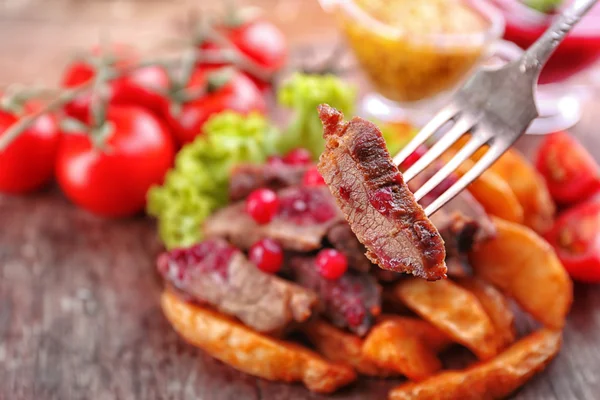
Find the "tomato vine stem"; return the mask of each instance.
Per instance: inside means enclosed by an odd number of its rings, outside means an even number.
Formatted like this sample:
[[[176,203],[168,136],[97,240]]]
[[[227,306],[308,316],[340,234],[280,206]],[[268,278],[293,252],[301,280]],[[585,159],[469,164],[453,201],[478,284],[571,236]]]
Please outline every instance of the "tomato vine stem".
[[[210,40],[222,48],[214,49],[200,49],[197,40],[187,44],[186,49],[171,59],[166,58],[150,60],[143,60],[130,66],[117,70],[111,67],[107,60],[101,61],[99,70],[93,78],[77,87],[63,90],[57,96],[35,112],[21,117],[0,136],[0,152],[8,147],[15,139],[32,125],[37,118],[47,113],[56,111],[80,95],[91,90],[92,95],[91,111],[95,128],[104,120],[107,99],[103,98],[103,92],[105,84],[138,69],[155,66],[163,67],[168,71],[170,84],[174,83],[170,71],[176,68],[180,68],[180,78],[177,83],[183,89],[189,80],[194,67],[200,63],[210,65],[229,64],[265,82],[273,82],[275,74],[268,71],[237,49],[230,40],[211,25],[204,26],[205,40]],[[200,96],[206,90],[196,90],[189,93],[192,98]]]

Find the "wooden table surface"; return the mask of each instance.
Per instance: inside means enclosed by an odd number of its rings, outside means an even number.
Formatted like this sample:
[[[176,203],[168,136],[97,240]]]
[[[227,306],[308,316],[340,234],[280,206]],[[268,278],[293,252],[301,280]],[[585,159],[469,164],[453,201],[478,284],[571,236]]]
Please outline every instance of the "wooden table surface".
[[[27,197],[0,196],[0,400],[159,399],[245,400],[250,399],[324,399],[328,397],[311,394],[300,386],[272,383],[240,373],[216,361],[179,339],[162,316],[158,303],[161,286],[154,272],[154,257],[160,249],[153,221],[143,218],[121,221],[109,221],[94,217],[70,205],[56,190],[51,190]],[[69,51],[94,44],[100,31],[109,32],[111,37],[141,44],[149,49],[169,32],[169,26],[188,9],[191,2],[179,0],[168,3],[149,0],[125,1],[0,1],[0,85],[13,82],[54,84]],[[573,308],[565,332],[563,350],[548,369],[530,382],[514,397],[521,399],[599,399],[600,395],[600,293],[597,286],[576,285]],[[335,28],[313,0],[263,0],[252,3],[266,7],[268,16],[278,22],[294,46],[336,40]],[[600,160],[600,96],[597,90],[586,106],[584,118],[574,130]],[[331,397],[337,399],[381,399],[396,382],[361,379],[360,383]],[[534,138],[528,138],[520,144],[524,149],[531,149]]]

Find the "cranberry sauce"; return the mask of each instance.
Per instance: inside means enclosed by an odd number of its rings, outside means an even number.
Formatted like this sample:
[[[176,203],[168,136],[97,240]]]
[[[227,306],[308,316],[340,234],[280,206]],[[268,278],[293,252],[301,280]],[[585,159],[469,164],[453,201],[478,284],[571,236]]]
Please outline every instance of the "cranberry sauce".
[[[344,186],[340,186],[339,191],[340,196],[343,200],[348,201],[350,198],[350,189]]]
[[[367,333],[374,321],[374,317],[380,314],[381,308],[381,295],[380,288],[373,276],[366,273],[356,273],[349,271],[338,279],[334,280],[326,279],[318,272],[315,259],[310,257],[294,257],[290,264],[295,281],[301,285],[318,293],[325,316],[334,324],[342,328],[347,328],[351,331],[361,336]]]
[[[368,193],[368,197],[371,204],[377,211],[383,215],[388,216],[393,215],[396,210],[396,206],[393,195],[392,191],[392,187],[383,187]]]
[[[307,225],[326,222],[337,216],[337,209],[335,204],[328,191],[318,187],[296,187],[295,190],[288,191],[280,197],[280,205],[278,217],[289,220],[298,225]]]
[[[160,274],[168,281],[179,287],[189,278],[191,272],[196,271],[203,273],[216,273],[223,279],[227,279],[229,262],[238,249],[224,241],[219,239],[211,239],[188,248],[182,248],[171,250],[160,255],[157,261],[157,267]]]

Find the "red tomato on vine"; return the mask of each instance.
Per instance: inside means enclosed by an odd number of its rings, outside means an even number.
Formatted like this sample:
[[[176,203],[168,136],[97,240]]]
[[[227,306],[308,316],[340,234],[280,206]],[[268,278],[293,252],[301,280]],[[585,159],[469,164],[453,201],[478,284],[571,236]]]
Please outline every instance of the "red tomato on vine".
[[[103,143],[99,146],[94,142],[93,137],[86,133],[65,135],[59,147],[56,168],[56,178],[65,195],[75,204],[95,214],[110,217],[124,217],[133,215],[143,210],[148,189],[153,185],[162,183],[164,176],[173,163],[175,150],[169,133],[164,123],[148,111],[136,106],[120,106],[112,105],[107,108],[105,124],[99,129],[106,129]]]
[[[169,109],[165,111],[166,119],[175,137],[181,145],[190,142],[202,132],[203,125],[212,115],[226,110],[230,110],[244,114],[254,111],[264,113],[267,107],[266,102],[257,86],[245,75],[236,70],[211,67],[199,67],[193,72],[187,85],[187,89],[192,93],[198,90],[204,93],[194,99],[180,103],[179,109],[170,105]]]
[[[97,49],[91,52],[96,55],[98,60],[102,57],[111,57],[114,61],[108,66],[123,75],[111,80],[108,86],[110,103],[120,105],[136,105],[147,109],[159,115],[168,101],[165,94],[169,85],[168,75],[162,67],[156,66],[149,66],[125,72],[128,67],[137,61],[137,58],[130,49],[118,47],[112,53],[103,55]],[[97,70],[95,66],[83,60],[78,60],[68,65],[64,72],[61,85],[66,88],[74,88],[86,83],[96,76]],[[89,109],[91,96],[88,92],[75,98],[64,107],[67,114],[82,121],[87,121],[89,117]]]
[[[227,40],[244,56],[248,58],[264,75],[271,76],[285,65],[288,55],[288,48],[285,36],[277,26],[270,22],[261,18],[255,18],[245,21],[243,17],[232,16],[216,30]],[[269,87],[269,83],[262,78],[248,71],[244,72],[257,86],[261,91]],[[223,48],[219,45],[210,41],[202,41],[200,48],[215,54]],[[222,66],[227,64],[211,64],[215,66]]]
[[[228,29],[227,36],[239,50],[269,72],[274,72],[282,68],[286,62],[288,50],[285,37],[279,28],[272,23],[262,19],[256,19]]]
[[[42,115],[27,129],[13,141],[4,150],[0,150],[0,192],[19,194],[30,192],[38,189],[50,181],[53,175],[55,161],[60,139],[60,134],[55,117],[51,115]],[[2,137],[6,130],[18,121],[20,116],[10,111],[0,110],[0,137]],[[36,112],[41,106],[32,102],[24,104],[23,115]]]

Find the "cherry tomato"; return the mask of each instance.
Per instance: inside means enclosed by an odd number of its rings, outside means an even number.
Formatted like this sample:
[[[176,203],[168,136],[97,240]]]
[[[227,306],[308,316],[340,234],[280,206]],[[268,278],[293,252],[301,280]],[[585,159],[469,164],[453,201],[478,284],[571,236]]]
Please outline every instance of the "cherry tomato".
[[[159,115],[168,101],[163,93],[168,89],[169,83],[167,73],[163,68],[156,66],[150,66],[143,68],[137,69],[111,81],[109,87],[111,103],[123,105],[135,105],[143,107]],[[62,87],[71,88],[79,86],[87,82],[97,74],[93,66],[83,61],[76,61],[67,66],[62,79]],[[89,117],[89,107],[91,94],[85,93],[66,105],[65,110],[68,115],[83,121],[87,121]],[[136,61],[135,56],[125,50],[119,49],[116,53],[119,58],[114,66],[117,70],[126,68]]]
[[[600,170],[598,165],[586,149],[573,137],[566,132],[562,131],[546,136],[539,148],[536,159],[537,168],[545,178],[549,191],[556,202],[564,205],[582,201],[590,197],[600,190]]]
[[[91,65],[83,62],[74,62],[68,66],[63,75],[62,80],[62,86],[65,88],[73,88],[85,83],[94,77],[95,74],[94,69]],[[83,121],[87,120],[88,116],[90,99],[90,95],[86,93],[87,94],[82,94],[64,106],[64,109],[67,114],[72,117]]]
[[[547,233],[546,238],[554,247],[565,268],[574,280],[591,283],[600,283],[600,201],[595,200],[583,203],[567,210],[558,217],[552,229]]]
[[[169,87],[169,80],[166,72],[163,68],[156,66],[150,66],[142,68],[136,69],[115,82],[114,86],[113,103],[125,105],[137,105],[146,108],[158,115],[161,115],[168,100],[164,93],[166,93]]]
[[[229,38],[238,49],[268,71],[273,72],[278,70],[283,66],[286,61],[288,51],[285,37],[279,28],[270,22],[262,19],[256,19],[231,28],[230,27],[227,34]]]
[[[121,217],[133,215],[144,208],[147,190],[153,185],[161,183],[167,170],[171,167],[174,157],[174,146],[167,129],[161,121],[148,111],[136,106],[113,106],[107,109],[107,123],[111,130],[104,149],[94,147],[88,134],[71,134],[64,137],[59,148],[56,166],[57,181],[67,197],[77,205],[95,214],[111,217]]]
[[[178,112],[171,109],[165,111],[166,119],[175,137],[181,145],[190,142],[202,132],[203,125],[212,115],[225,110],[230,110],[245,114],[254,111],[262,113],[266,112],[266,103],[261,93],[253,82],[238,71],[232,70],[229,78],[226,83],[211,89],[217,77],[223,78],[223,70],[212,67],[200,67],[193,72],[187,87],[193,89],[207,88],[208,92],[197,99],[182,104],[181,108]]]
[[[241,24],[224,26],[219,29],[243,54],[253,61],[267,73],[273,73],[281,69],[287,60],[288,52],[287,42],[282,32],[275,25],[268,21],[261,19],[255,19]],[[248,73],[243,73],[255,83],[261,92],[269,88],[269,83],[262,80]],[[219,47],[215,43],[209,42],[205,42],[199,47],[204,50],[218,51]],[[214,64],[212,66],[221,66],[225,64],[218,65]]]
[[[4,150],[0,152],[0,191],[15,194],[27,193],[38,189],[49,181],[53,175],[55,161],[60,139],[59,130],[55,118],[50,115],[41,115],[30,128],[26,130],[18,137]],[[18,116],[6,111],[0,111],[0,136],[18,120]],[[25,113],[32,113],[39,109],[39,105],[29,102],[25,107]]]

